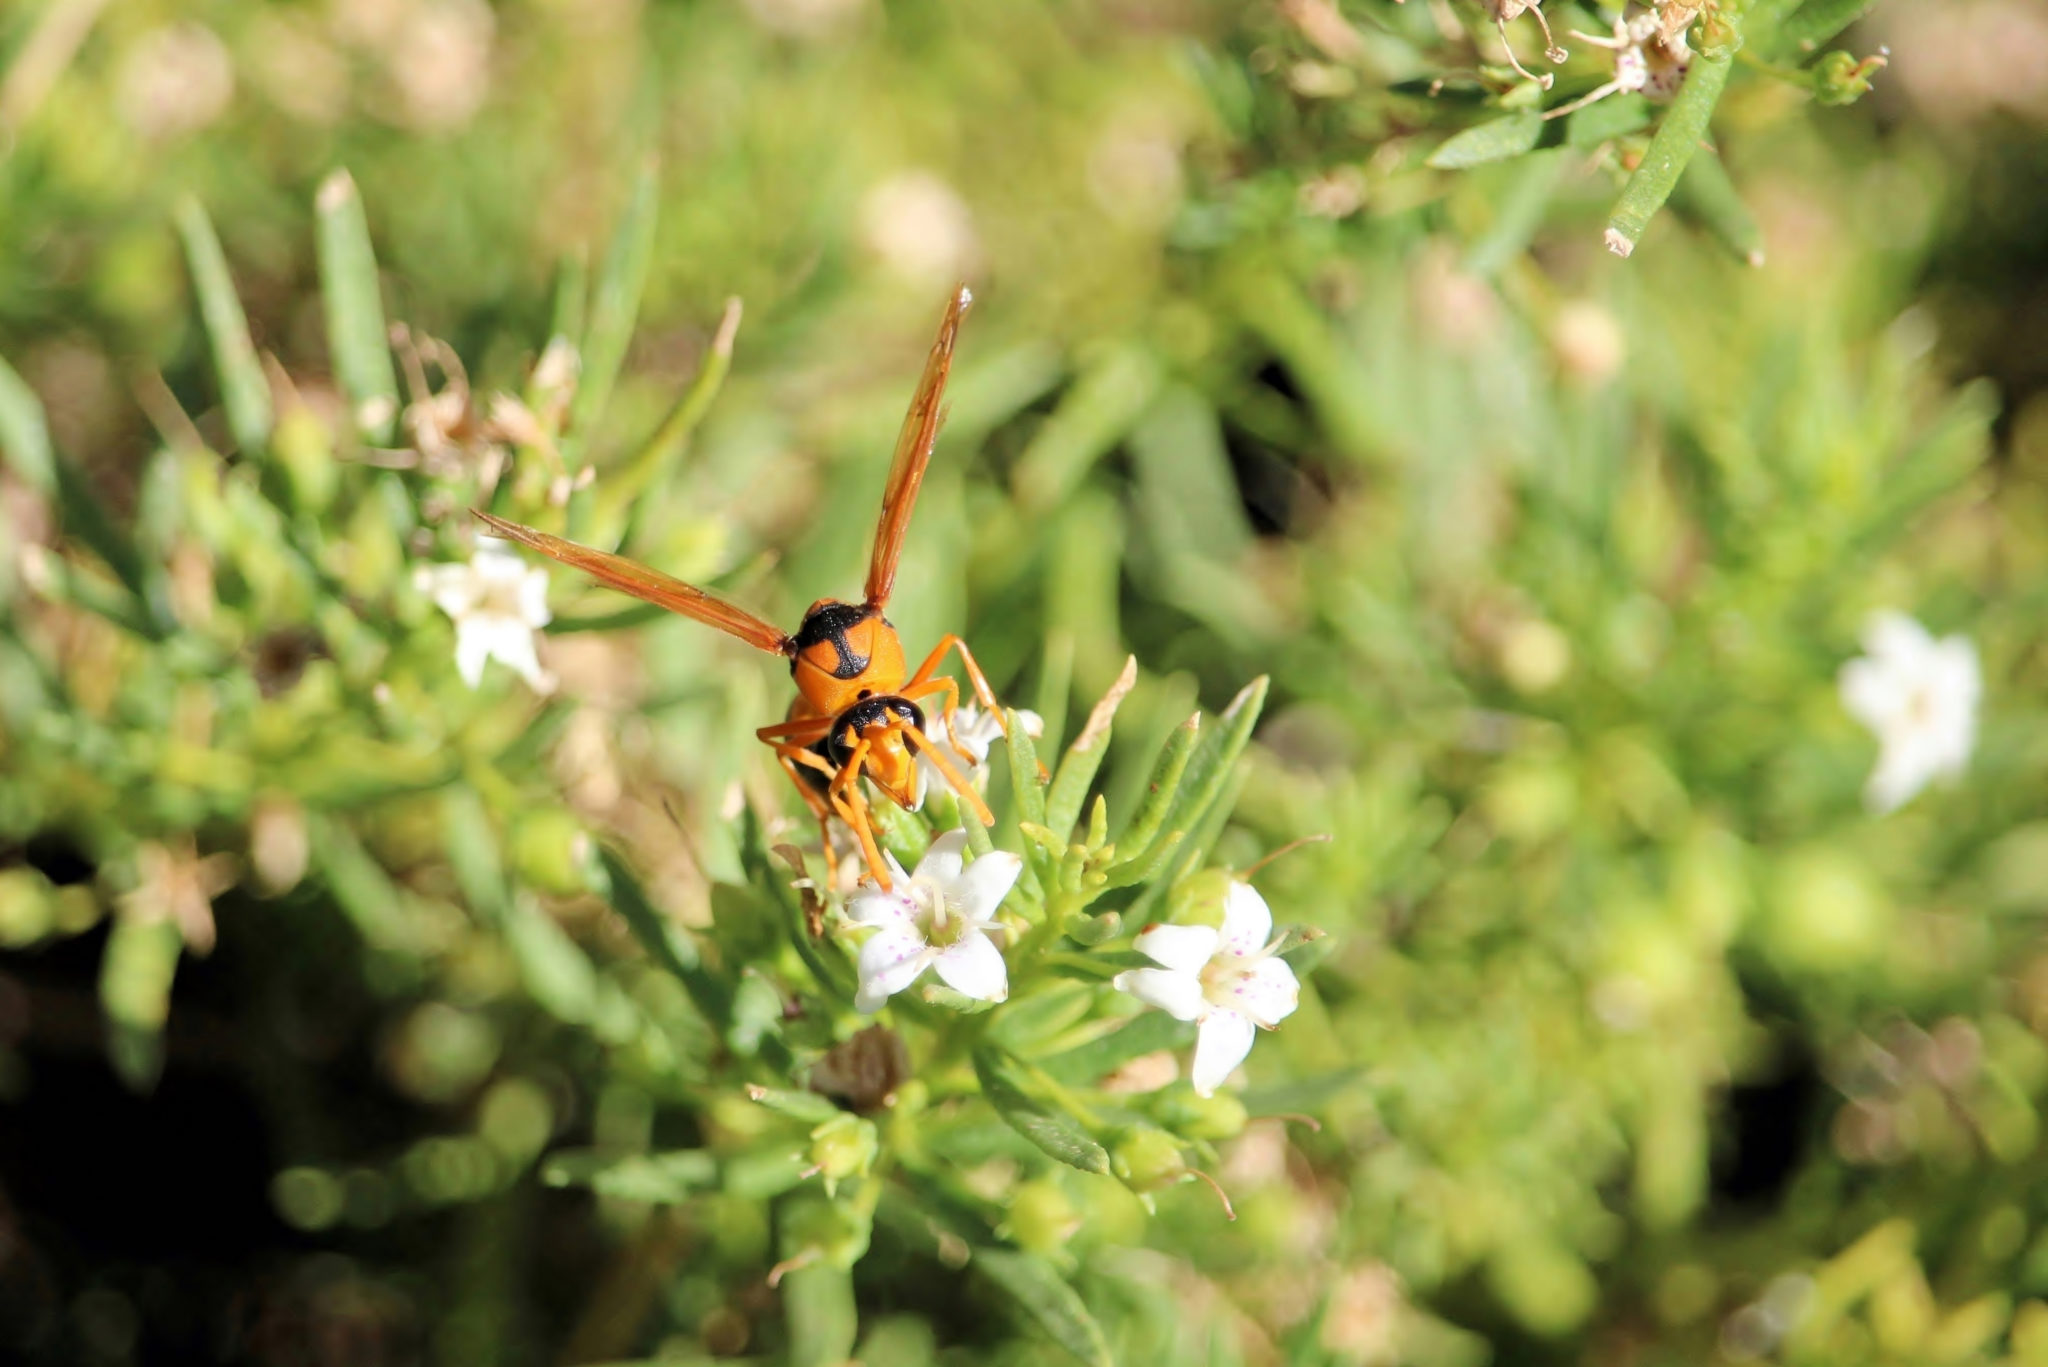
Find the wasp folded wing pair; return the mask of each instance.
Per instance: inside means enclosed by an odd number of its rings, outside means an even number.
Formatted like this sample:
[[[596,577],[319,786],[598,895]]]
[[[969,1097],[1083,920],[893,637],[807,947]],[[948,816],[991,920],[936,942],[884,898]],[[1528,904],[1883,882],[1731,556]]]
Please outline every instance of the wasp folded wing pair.
[[[495,532],[633,596],[719,629],[765,652],[787,657],[798,692],[784,721],[756,732],[773,749],[820,824],[829,853],[831,817],[839,817],[855,833],[871,876],[884,888],[891,886],[890,866],[877,846],[861,779],[907,810],[919,806],[924,794],[917,760],[925,758],[984,825],[994,818],[959,765],[960,746],[938,747],[926,738],[920,699],[938,698],[947,732],[952,736],[959,686],[937,669],[956,648],[981,705],[1002,716],[984,675],[963,640],[949,633],[914,672],[908,672],[901,642],[883,613],[893,588],[912,512],[943,420],[942,401],[960,324],[972,296],[964,286],[950,300],[898,439],[884,494],[861,603],[818,600],[793,636],[722,598],[621,556],[586,547],[479,511],[476,515]]]

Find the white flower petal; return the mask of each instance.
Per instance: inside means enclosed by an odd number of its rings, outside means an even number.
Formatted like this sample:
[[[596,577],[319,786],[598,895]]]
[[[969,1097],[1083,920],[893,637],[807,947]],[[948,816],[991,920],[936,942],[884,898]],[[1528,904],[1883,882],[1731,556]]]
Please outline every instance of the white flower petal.
[[[485,664],[493,653],[493,633],[487,624],[475,618],[458,619],[455,659],[458,672],[468,686],[474,689],[479,686]]]
[[[1225,896],[1221,934],[1224,951],[1240,957],[1251,957],[1262,949],[1272,934],[1273,922],[1271,911],[1262,895],[1248,882],[1232,879]]]
[[[1120,973],[1111,981],[1114,987],[1183,1021],[1195,1021],[1208,1009],[1201,982],[1193,972],[1180,972],[1163,969],[1138,969]]]
[[[1255,1037],[1255,1026],[1250,1019],[1234,1011],[1217,1009],[1211,1012],[1200,1025],[1191,1068],[1191,1082],[1197,1095],[1209,1097],[1247,1057]]]
[[[1220,934],[1214,927],[1155,924],[1146,928],[1135,940],[1134,948],[1169,970],[1190,975],[1197,973],[1218,951]]]
[[[536,653],[536,636],[531,628],[522,623],[506,620],[501,622],[492,642],[492,653],[505,664],[519,674],[535,691],[546,692],[552,685],[552,681],[540,667]]]
[[[877,1009],[881,1001],[909,986],[921,973],[929,961],[928,947],[921,936],[907,926],[885,925],[874,933],[861,947],[857,966],[860,999],[876,1004],[859,1008],[865,1011]]]
[[[889,925],[912,926],[917,906],[902,889],[908,880],[898,870],[891,870],[895,875],[892,890],[885,891],[872,883],[864,883],[846,898],[845,909],[848,917],[857,924],[878,926]]]
[[[481,587],[473,570],[467,564],[442,564],[426,568],[419,578],[437,606],[445,613],[459,620],[474,610],[482,598]]]
[[[548,575],[544,569],[535,567],[527,570],[520,582],[518,601],[520,617],[531,627],[538,628],[546,625],[553,619],[547,603]]]
[[[1909,664],[1918,661],[1932,649],[1933,641],[1928,632],[1913,617],[1891,610],[1882,610],[1867,618],[1862,637],[1867,654],[1889,664]]]
[[[1949,636],[1936,644],[1930,663],[1930,671],[1933,676],[1932,684],[1943,701],[1960,711],[1973,712],[1981,696],[1981,675],[1978,655],[1973,643],[1964,636]]]
[[[990,920],[1020,876],[1023,865],[1022,857],[1006,851],[993,851],[977,858],[948,888],[948,910],[974,922],[986,922]]]
[[[1909,685],[1896,671],[1887,669],[1873,659],[1859,658],[1844,664],[1839,676],[1840,697],[1846,711],[1866,727],[1880,731],[1905,711],[1910,691]]]
[[[969,933],[937,956],[933,966],[940,978],[950,987],[968,997],[985,1001],[1003,1001],[1007,995],[1007,977],[1006,966],[1001,954],[986,934]]]
[[[965,830],[957,829],[942,834],[932,842],[915,870],[915,877],[929,879],[943,886],[952,883],[961,877],[967,838]]]
[[[1299,982],[1290,965],[1278,958],[1267,957],[1259,960],[1228,986],[1228,1008],[1247,1016],[1257,1025],[1271,1028],[1298,1009]]]
[[[1878,763],[1867,782],[1864,794],[1866,806],[1873,812],[1880,815],[1896,810],[1917,795],[1934,775],[1935,770],[1919,747],[1908,745],[1888,745],[1882,750]]]

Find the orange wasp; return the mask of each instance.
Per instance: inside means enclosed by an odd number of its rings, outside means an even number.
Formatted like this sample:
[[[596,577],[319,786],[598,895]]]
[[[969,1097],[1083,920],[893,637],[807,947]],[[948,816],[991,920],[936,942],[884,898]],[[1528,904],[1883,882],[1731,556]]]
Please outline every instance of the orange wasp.
[[[985,826],[994,820],[985,802],[946,752],[926,737],[919,700],[938,696],[954,754],[963,754],[953,727],[960,688],[936,670],[949,652],[957,649],[976,696],[993,715],[1003,716],[977,662],[960,636],[947,633],[914,673],[907,676],[903,646],[883,611],[889,599],[913,509],[942,421],[940,401],[949,374],[959,324],[973,297],[961,286],[949,303],[897,442],[872,549],[862,602],[821,599],[810,606],[794,636],[703,590],[622,557],[579,545],[480,511],[475,514],[495,532],[596,578],[604,584],[727,632],[756,648],[787,657],[798,692],[784,721],[755,732],[774,751],[823,829],[829,853],[829,820],[837,815],[854,831],[871,874],[884,889],[892,886],[888,867],[877,846],[859,780],[864,777],[899,807],[915,810],[923,797],[916,759],[926,757]]]

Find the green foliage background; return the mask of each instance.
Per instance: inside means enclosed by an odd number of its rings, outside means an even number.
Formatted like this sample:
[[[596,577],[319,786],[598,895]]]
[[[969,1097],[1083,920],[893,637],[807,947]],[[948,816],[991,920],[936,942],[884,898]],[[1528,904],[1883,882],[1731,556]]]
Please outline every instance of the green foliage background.
[[[582,1362],[629,1359],[944,1362],[2008,1361],[2048,1357],[2048,1218],[2039,1109],[2048,1092],[2048,711],[2048,457],[2039,72],[1936,78],[2017,2],[1883,9],[1849,45],[1896,44],[1874,100],[1828,108],[1761,18],[1714,117],[1714,147],[1753,219],[1682,196],[1621,262],[1600,241],[1649,109],[1501,158],[1437,154],[1460,130],[1519,115],[1443,6],[575,0],[58,4],[0,9],[0,903],[0,1337],[27,1361]],[[769,984],[805,972],[738,810],[799,812],[749,733],[785,706],[781,667],[555,575],[548,700],[495,665],[472,695],[410,566],[462,555],[464,485],[381,470],[350,404],[390,379],[331,320],[367,302],[461,356],[475,397],[520,393],[551,334],[580,339],[585,373],[564,455],[597,471],[570,513],[782,622],[857,581],[890,443],[946,289],[960,276],[978,293],[893,616],[913,649],[960,629],[1002,693],[1068,741],[1130,653],[1142,666],[1097,785],[1122,821],[1176,725],[1271,677],[1216,861],[1240,868],[1299,835],[1330,834],[1260,875],[1278,917],[1329,932],[1298,1013],[1252,1054],[1246,1106],[1260,1120],[1221,1140],[1178,1125],[1237,1206],[1234,1225],[1196,1183],[1154,1196],[956,1130],[958,1192],[891,1194],[852,1273],[763,1280],[802,1231],[783,1192],[802,1142],[738,1090],[743,1069],[805,1040]],[[1875,745],[1841,710],[1835,680],[1870,612],[1890,606],[1977,642],[1987,697],[1969,775],[1881,818],[1860,804]],[[153,913],[150,849],[234,856],[208,957]],[[684,444],[643,445],[706,368],[730,296],[745,302],[729,371]],[[969,1269],[930,1212],[951,1200],[1003,1218]],[[154,1101],[74,1103],[81,1049]],[[94,1199],[132,1210],[145,1235],[110,1239],[65,1214]],[[219,1227],[145,1237],[195,1182]],[[547,464],[522,448],[509,496],[539,507]],[[707,1015],[692,972],[735,995],[729,1020]],[[236,1101],[194,1119],[195,1076]],[[347,253],[359,203],[378,271]],[[600,1159],[598,1194],[549,1185]],[[359,196],[315,204],[337,166]],[[1607,26],[1552,0],[1558,29]]]

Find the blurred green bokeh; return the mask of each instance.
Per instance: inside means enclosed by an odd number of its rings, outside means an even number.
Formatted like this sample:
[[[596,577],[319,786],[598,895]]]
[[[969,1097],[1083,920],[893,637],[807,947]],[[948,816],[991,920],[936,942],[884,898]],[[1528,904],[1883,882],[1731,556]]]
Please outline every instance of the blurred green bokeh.
[[[510,1363],[633,1361],[1067,1362],[1090,1324],[1116,1363],[2048,1362],[2048,705],[2048,11],[2030,0],[1885,0],[1840,46],[1892,58],[1861,103],[1827,106],[1760,16],[1864,7],[1756,0],[1711,137],[1765,253],[1753,267],[1712,198],[1681,193],[1622,261],[1601,237],[1650,113],[1461,170],[1432,154],[1516,103],[1480,7],[1456,2],[657,0],[23,0],[0,10],[0,983],[0,1356],[25,1362]],[[1193,1182],[1151,1195],[957,1129],[959,1191],[883,1200],[857,1270],[768,1272],[843,1208],[781,1195],[811,1161],[733,1081],[802,1033],[770,978],[796,969],[737,813],[803,814],[751,734],[787,706],[780,664],[554,575],[546,699],[494,664],[472,694],[413,566],[462,558],[474,478],[388,469],[431,428],[469,461],[496,394],[549,418],[537,367],[552,336],[616,341],[616,385],[536,442],[519,440],[503,497],[542,510],[554,474],[596,469],[561,517],[782,623],[858,583],[891,441],[947,289],[963,278],[977,293],[892,615],[913,652],[958,629],[1003,695],[1068,743],[1130,653],[1141,666],[1097,786],[1123,821],[1177,724],[1272,679],[1216,861],[1240,869],[1298,836],[1328,833],[1258,875],[1277,916],[1329,934],[1297,1014],[1252,1054],[1242,1116],[1154,1116],[1214,1159],[1237,1221]],[[1842,706],[1837,677],[1880,609],[1975,642],[1984,702],[1967,772],[1880,816],[1862,802],[1878,746]],[[322,258],[343,167],[369,226],[382,308],[447,411],[363,412],[336,348]],[[730,299],[743,301],[729,372],[684,445],[635,461],[708,364]],[[954,1202],[1001,1210],[1003,1250],[975,1256],[926,1211]],[[597,848],[640,870],[642,917],[590,894]],[[629,1157],[590,1193],[544,1183],[562,1149]],[[203,305],[239,297],[255,352],[224,356]],[[698,955],[731,979],[729,1024],[684,987]],[[1607,32],[1612,16],[1549,0],[1553,29]],[[211,225],[233,294],[194,289]],[[636,240],[646,251],[637,311],[616,308]],[[1579,48],[1557,96],[1605,76]]]

